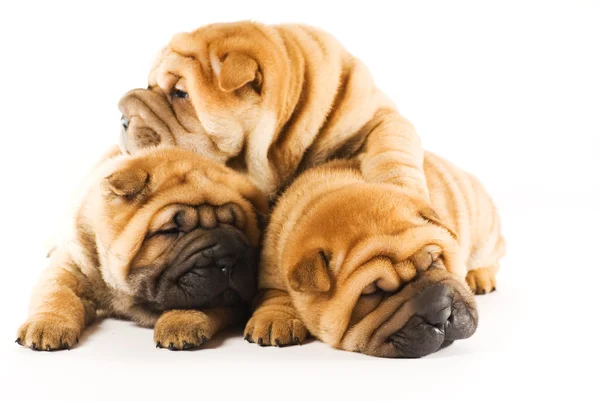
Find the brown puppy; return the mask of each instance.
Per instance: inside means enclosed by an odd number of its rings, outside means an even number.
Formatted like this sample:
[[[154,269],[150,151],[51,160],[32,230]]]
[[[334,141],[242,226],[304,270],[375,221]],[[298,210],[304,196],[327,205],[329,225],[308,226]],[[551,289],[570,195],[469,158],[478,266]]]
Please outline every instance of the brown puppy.
[[[495,273],[505,248],[495,207],[476,179],[435,155],[427,153],[424,165],[434,210],[396,185],[368,183],[361,174],[359,162],[335,161],[304,173],[281,196],[272,215],[263,246],[259,270],[259,298],[257,307],[245,330],[247,340],[263,345],[282,345],[302,342],[308,332],[336,348],[385,357],[413,357],[426,355],[455,340],[469,337],[477,326],[477,314],[473,296],[464,278],[475,293],[487,293],[495,288]]]
[[[393,103],[378,89],[364,64],[345,50],[332,36],[315,28],[299,25],[269,26],[252,22],[207,25],[193,32],[176,35],[158,57],[150,73],[148,89],[133,89],[121,99],[119,107],[123,114],[122,147],[131,154],[144,147],[165,144],[183,147],[247,173],[258,187],[272,197],[302,171],[335,158],[359,160],[362,173],[367,181],[398,184],[418,197],[427,201],[427,189],[422,167],[423,153],[419,138],[411,124],[398,113]]]
[[[154,338],[158,347],[173,349],[186,349],[201,345],[221,329],[241,319],[245,311],[244,305],[255,295],[255,251],[260,241],[256,210],[267,213],[267,199],[246,177],[223,166],[181,149],[173,148],[143,152],[133,158],[112,152],[94,170],[76,208],[71,231],[51,256],[50,264],[33,293],[29,318],[19,330],[17,342],[36,350],[68,349],[75,344],[85,327],[95,318],[97,309],[110,315],[129,319],[147,327],[155,326]]]

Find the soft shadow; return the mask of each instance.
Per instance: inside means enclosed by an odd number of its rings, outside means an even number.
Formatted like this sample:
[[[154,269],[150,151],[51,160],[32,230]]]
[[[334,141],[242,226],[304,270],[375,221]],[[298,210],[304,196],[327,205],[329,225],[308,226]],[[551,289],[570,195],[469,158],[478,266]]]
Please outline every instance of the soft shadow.
[[[243,327],[237,327],[235,328],[231,328],[221,332],[201,346],[197,348],[190,350],[192,352],[210,349],[215,349],[221,347],[224,343],[230,339],[235,338],[239,338],[243,337]]]
[[[436,359],[453,358],[465,356],[474,354],[478,352],[473,349],[471,349],[467,346],[461,346],[460,344],[468,345],[462,342],[464,341],[468,341],[468,339],[464,340],[460,340],[460,342],[455,342],[446,346],[431,354],[427,355],[422,358],[431,359]]]

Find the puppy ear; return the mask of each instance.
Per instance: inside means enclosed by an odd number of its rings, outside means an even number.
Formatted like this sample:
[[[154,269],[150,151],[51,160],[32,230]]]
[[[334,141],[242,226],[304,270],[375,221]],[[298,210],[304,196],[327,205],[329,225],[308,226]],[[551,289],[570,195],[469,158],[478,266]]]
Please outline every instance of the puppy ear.
[[[428,244],[415,253],[411,258],[411,260],[416,268],[420,271],[424,271],[428,269],[431,265],[441,257],[443,252],[441,247],[436,244]]]
[[[420,217],[429,222],[439,226],[443,228],[448,231],[453,238],[457,239],[458,235],[452,230],[445,225],[441,220],[437,213],[430,207],[425,207],[420,209],[419,214]]]
[[[331,284],[327,268],[327,263],[325,259],[325,255],[320,251],[304,257],[301,261],[296,264],[288,273],[288,279],[291,287],[294,291],[303,292],[325,292],[329,291]]]
[[[238,89],[251,82],[255,82],[257,86],[261,84],[261,77],[257,62],[252,58],[244,54],[234,52],[227,55],[224,60],[217,75],[218,75],[220,89],[226,92],[231,92]]]
[[[104,179],[104,185],[109,191],[118,196],[131,196],[139,194],[147,185],[150,177],[148,173],[139,167],[132,167],[116,171]]]

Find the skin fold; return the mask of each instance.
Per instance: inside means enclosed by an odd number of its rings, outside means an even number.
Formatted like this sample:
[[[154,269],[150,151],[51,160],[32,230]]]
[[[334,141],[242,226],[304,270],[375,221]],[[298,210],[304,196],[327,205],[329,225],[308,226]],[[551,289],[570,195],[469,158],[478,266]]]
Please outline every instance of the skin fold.
[[[337,348],[385,357],[420,357],[436,351],[456,340],[467,338],[475,331],[478,319],[473,293],[484,294],[494,291],[498,262],[506,250],[496,208],[477,179],[432,153],[426,153],[424,166],[431,200],[431,206],[399,186],[368,182],[363,176],[359,161],[335,161],[304,173],[279,198],[266,233],[259,268],[259,294],[254,313],[244,330],[247,340],[263,345],[288,345],[302,342],[308,333]]]
[[[109,315],[134,321],[144,327],[155,327],[154,339],[157,346],[172,349],[188,349],[201,345],[222,329],[245,319],[248,304],[255,294],[256,270],[256,255],[260,240],[258,216],[268,212],[267,199],[246,177],[226,167],[180,148],[144,150],[135,156],[122,155],[118,149],[110,151],[89,175],[73,214],[73,219],[63,241],[52,253],[50,262],[33,292],[28,320],[18,330],[18,343],[36,350],[68,349],[77,343],[82,332],[94,319],[99,309]]]

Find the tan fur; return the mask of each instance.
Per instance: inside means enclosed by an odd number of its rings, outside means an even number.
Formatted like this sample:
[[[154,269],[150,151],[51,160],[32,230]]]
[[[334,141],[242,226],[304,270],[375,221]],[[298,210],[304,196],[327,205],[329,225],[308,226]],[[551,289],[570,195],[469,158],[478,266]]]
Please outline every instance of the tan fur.
[[[296,325],[301,320],[310,333],[334,347],[386,356],[385,344],[381,336],[382,348],[373,349],[371,341],[375,329],[390,334],[410,317],[409,309],[398,310],[399,306],[423,288],[423,276],[429,283],[442,281],[451,284],[469,307],[475,309],[466,281],[475,293],[487,293],[495,288],[494,278],[505,249],[497,213],[491,200],[477,180],[436,155],[426,153],[424,166],[433,208],[400,187],[394,185],[368,183],[363,176],[358,162],[338,161],[310,170],[299,177],[280,198],[273,212],[263,246],[260,267],[259,286],[263,294],[244,333],[250,341],[272,345],[292,344],[303,340],[306,332]],[[293,330],[297,335],[296,340],[286,333]],[[396,294],[384,300],[381,293]],[[394,320],[381,326],[388,318]]]
[[[167,347],[171,349],[188,349],[194,346],[201,345],[214,336],[218,332],[243,319],[246,316],[244,308],[224,307],[209,308],[202,311],[198,310],[173,310],[163,313],[156,322],[154,333],[154,339],[158,347]]]
[[[173,239],[170,235],[156,237],[155,232],[171,227],[175,218],[179,218],[181,225],[190,224],[210,229],[218,225],[235,225],[244,233],[252,246],[258,247],[261,239],[256,214],[268,212],[267,199],[247,178],[226,167],[204,159],[189,151],[172,148],[145,151],[134,157],[117,154],[114,149],[107,153],[89,176],[74,213],[70,231],[64,241],[51,255],[50,263],[33,292],[29,317],[18,333],[18,342],[33,349],[46,350],[70,348],[75,344],[85,327],[95,318],[97,309],[112,315],[132,320],[143,326],[152,327],[158,321],[155,339],[161,346],[173,348],[172,342],[179,348],[200,345],[218,331],[236,321],[240,321],[241,312],[234,308],[208,308],[202,311],[169,311],[162,313],[143,302],[136,293],[135,283],[130,280],[130,274],[146,269],[148,265],[171,246]],[[191,206],[201,205],[199,213],[189,213]],[[198,333],[195,339],[189,336],[191,330]]]
[[[237,22],[204,26],[192,32],[175,35],[169,44],[159,55],[149,76],[149,89],[136,89],[126,94],[120,102],[120,109],[129,121],[127,130],[123,132],[123,147],[133,153],[146,146],[175,145],[186,148],[247,173],[261,190],[273,197],[302,171],[335,158],[358,160],[363,175],[367,181],[400,185],[415,196],[426,201],[428,197],[423,170],[423,152],[419,138],[411,124],[399,114],[394,105],[375,84],[366,66],[343,48],[339,42],[327,33],[312,27],[300,25],[283,25],[269,26],[253,22]]]

